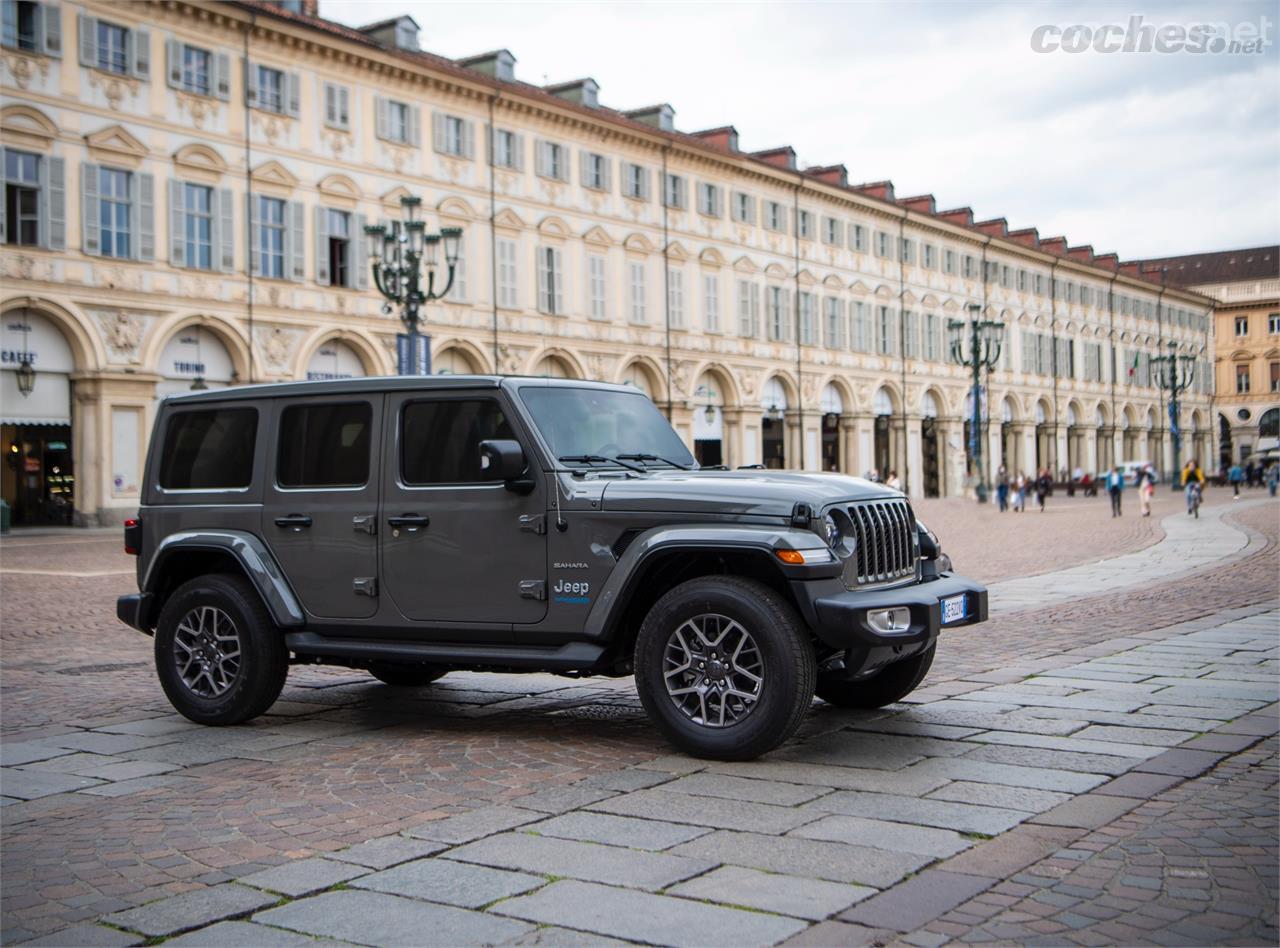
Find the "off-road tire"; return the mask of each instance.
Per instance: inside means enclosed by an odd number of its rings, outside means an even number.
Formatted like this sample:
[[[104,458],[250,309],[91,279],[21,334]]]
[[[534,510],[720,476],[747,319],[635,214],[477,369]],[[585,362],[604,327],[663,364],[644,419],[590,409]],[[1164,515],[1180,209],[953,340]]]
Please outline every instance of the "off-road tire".
[[[693,756],[721,760],[751,760],[777,747],[793,735],[812,705],[816,675],[816,661],[810,636],[796,610],[772,588],[755,580],[729,576],[709,576],[692,579],[668,591],[651,607],[640,628],[633,657],[638,694],[651,720],[671,743]],[[722,615],[740,624],[754,639],[764,667],[759,697],[749,713],[732,725],[715,728],[696,723],[677,707],[667,689],[663,662],[670,636],[686,621],[704,615]]]
[[[854,681],[843,681],[819,678],[816,687],[817,696],[828,703],[844,708],[875,709],[897,702],[912,692],[926,676],[933,662],[936,650],[936,644],[925,651],[907,659],[891,664],[870,678]]]
[[[422,687],[430,684],[447,674],[448,669],[430,665],[417,665],[386,663],[372,664],[368,669],[371,675],[385,684],[395,687]]]
[[[159,616],[154,638],[154,653],[157,673],[164,692],[175,709],[194,722],[209,725],[233,725],[255,718],[267,710],[280,695],[288,674],[289,654],[282,634],[273,621],[255,588],[243,577],[227,574],[211,574],[185,582],[166,601]],[[239,639],[240,654],[239,669],[226,692],[211,698],[197,694],[183,681],[175,655],[175,637],[179,626],[192,610],[204,606],[211,606],[223,612],[233,623]]]

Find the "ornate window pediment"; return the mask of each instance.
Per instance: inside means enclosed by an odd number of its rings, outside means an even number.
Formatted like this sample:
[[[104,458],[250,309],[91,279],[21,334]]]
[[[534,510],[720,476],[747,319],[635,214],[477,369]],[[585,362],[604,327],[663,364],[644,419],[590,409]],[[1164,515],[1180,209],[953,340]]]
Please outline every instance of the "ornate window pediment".
[[[537,228],[540,233],[551,237],[566,238],[572,236],[571,228],[561,219],[555,216],[548,216],[539,221]]]
[[[652,243],[645,237],[641,234],[632,233],[628,235],[623,242],[624,247],[628,250],[640,253],[648,253],[654,250]]]
[[[226,172],[228,165],[216,150],[204,144],[189,144],[179,149],[173,156],[174,164],[184,170],[201,172],[219,176]]]
[[[733,262],[733,269],[738,272],[749,274],[756,274],[760,272],[758,267],[748,256],[740,256]]]
[[[715,247],[707,247],[699,253],[699,259],[702,264],[709,267],[721,267],[725,265],[726,261],[722,254]]]
[[[132,165],[140,163],[148,154],[146,146],[123,126],[117,124],[86,135],[85,140],[88,148],[95,158],[116,163],[125,162]]]
[[[613,246],[615,242],[603,227],[597,225],[590,228],[583,236],[584,243],[599,247],[608,247]]]
[[[352,179],[345,175],[339,174],[330,174],[320,181],[317,187],[320,192],[328,197],[348,201],[357,201],[360,197],[360,192],[358,187]]]
[[[39,110],[23,105],[13,105],[4,108],[0,115],[0,134],[8,144],[22,144],[42,150],[47,150],[59,134],[56,125]]]
[[[282,164],[275,160],[270,160],[255,168],[252,173],[252,178],[255,183],[273,185],[289,189],[295,188],[299,183],[298,178]]]

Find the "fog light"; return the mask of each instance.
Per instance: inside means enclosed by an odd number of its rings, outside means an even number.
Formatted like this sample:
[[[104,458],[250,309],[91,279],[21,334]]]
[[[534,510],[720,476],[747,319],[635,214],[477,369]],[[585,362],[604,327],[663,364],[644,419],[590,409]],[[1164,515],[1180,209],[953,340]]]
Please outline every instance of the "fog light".
[[[895,607],[895,608],[871,610],[867,612],[867,622],[873,629],[882,634],[900,634],[909,630],[910,624],[910,614],[908,609],[904,607]]]

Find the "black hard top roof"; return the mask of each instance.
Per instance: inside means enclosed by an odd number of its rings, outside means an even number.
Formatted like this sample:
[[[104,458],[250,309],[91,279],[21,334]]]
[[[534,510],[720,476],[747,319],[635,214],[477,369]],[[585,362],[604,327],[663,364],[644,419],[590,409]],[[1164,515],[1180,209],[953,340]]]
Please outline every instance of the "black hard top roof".
[[[453,391],[471,389],[515,388],[530,385],[638,391],[632,388],[617,384],[581,380],[529,377],[449,374],[426,376],[380,376],[333,380],[321,380],[255,384],[171,395],[164,400],[166,404],[184,405],[204,403],[304,396],[350,395],[380,392],[427,391]]]

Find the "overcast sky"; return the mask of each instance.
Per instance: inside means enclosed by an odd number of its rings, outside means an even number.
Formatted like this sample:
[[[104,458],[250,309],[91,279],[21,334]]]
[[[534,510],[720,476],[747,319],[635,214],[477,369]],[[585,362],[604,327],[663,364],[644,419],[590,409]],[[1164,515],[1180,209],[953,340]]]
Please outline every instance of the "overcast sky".
[[[892,179],[899,197],[931,192],[942,208],[970,205],[979,219],[1004,216],[1012,229],[1030,226],[1126,259],[1261,245],[1280,241],[1280,60],[1275,2],[1130,3],[826,2],[416,2],[412,0],[321,0],[321,14],[355,26],[408,11],[420,23],[423,49],[453,58],[504,47],[515,54],[517,78],[539,84],[590,76],[600,84],[602,103],[622,110],[665,101],[675,107],[677,128],[690,131],[732,123],[745,151],[792,144],[803,166],[844,162],[853,182]],[[1262,54],[1034,52],[1030,45],[1036,26],[1127,24],[1136,13],[1148,24],[1251,23],[1272,41]]]

